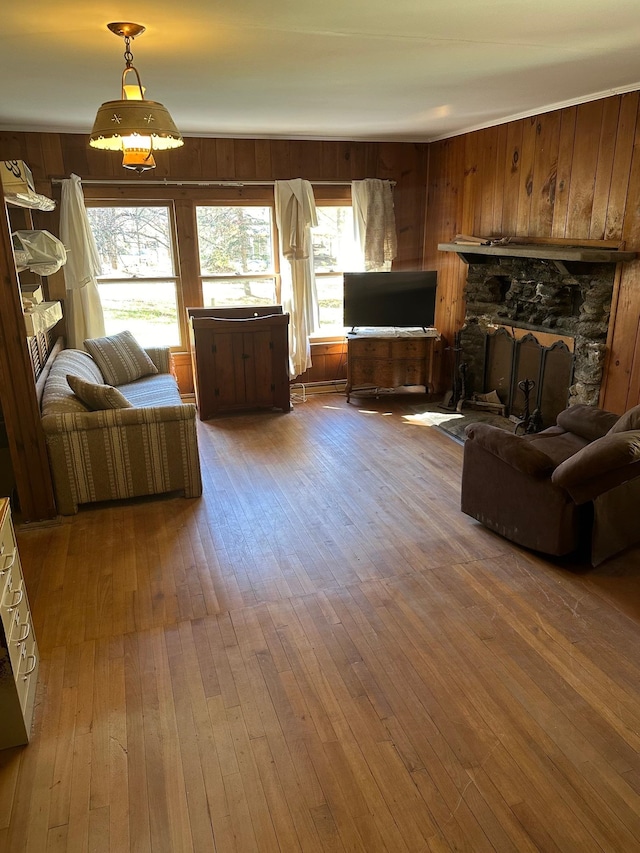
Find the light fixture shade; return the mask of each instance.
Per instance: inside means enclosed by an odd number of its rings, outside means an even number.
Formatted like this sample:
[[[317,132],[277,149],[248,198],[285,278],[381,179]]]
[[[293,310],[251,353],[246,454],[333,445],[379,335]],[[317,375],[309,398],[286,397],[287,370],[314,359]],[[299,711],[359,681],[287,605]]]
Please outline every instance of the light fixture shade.
[[[153,150],[165,150],[180,147],[185,143],[168,111],[162,104],[149,100],[124,100],[106,101],[99,107],[90,137],[90,146],[100,149],[119,151],[123,150],[123,138],[134,136],[151,137]]]

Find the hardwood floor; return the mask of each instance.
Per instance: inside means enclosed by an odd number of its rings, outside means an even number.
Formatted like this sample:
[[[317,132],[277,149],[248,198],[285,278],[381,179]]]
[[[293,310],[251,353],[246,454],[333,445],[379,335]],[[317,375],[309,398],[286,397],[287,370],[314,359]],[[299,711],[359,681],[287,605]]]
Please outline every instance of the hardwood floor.
[[[640,851],[640,551],[591,569],[546,561],[510,545],[458,512],[461,447],[440,432],[403,418],[419,402],[413,397],[347,402],[334,394],[310,398],[288,414],[241,415],[199,425],[205,490],[202,500],[159,499],[85,509],[58,525],[19,531],[18,539],[42,658],[33,739],[28,747],[0,752],[0,851],[73,851],[192,851],[390,851],[560,851]]]

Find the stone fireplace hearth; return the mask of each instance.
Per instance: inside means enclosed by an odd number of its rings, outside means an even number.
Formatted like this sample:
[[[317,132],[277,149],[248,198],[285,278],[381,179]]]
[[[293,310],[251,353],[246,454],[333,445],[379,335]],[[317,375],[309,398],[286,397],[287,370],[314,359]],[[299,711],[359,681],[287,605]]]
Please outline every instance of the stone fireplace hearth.
[[[466,398],[473,392],[486,393],[494,390],[501,368],[492,362],[495,347],[488,344],[497,329],[503,328],[513,338],[537,339],[545,350],[539,361],[530,359],[530,378],[537,384],[532,394],[532,405],[541,407],[546,426],[556,418],[550,408],[577,403],[597,404],[602,379],[615,271],[614,263],[579,264],[579,273],[570,272],[564,264],[519,257],[479,257],[468,255],[469,266],[466,288],[466,317],[458,342],[458,362],[465,364]],[[567,368],[566,354],[546,371],[540,369],[551,351],[554,359],[560,359],[560,350],[571,353],[571,369]],[[522,361],[519,375],[517,346],[511,381],[522,378],[527,369]],[[550,378],[557,384],[565,381],[566,388],[545,389],[544,385]],[[504,387],[499,392],[503,402],[509,405]],[[503,377],[505,388],[509,381],[508,377]],[[494,387],[486,387],[489,381]]]

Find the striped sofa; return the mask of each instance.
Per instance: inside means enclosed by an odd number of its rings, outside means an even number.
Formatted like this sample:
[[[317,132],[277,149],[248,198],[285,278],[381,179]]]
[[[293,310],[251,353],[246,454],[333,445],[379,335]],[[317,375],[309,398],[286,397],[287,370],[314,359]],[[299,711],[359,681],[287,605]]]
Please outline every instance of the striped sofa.
[[[92,411],[71,391],[66,378],[68,373],[92,383],[105,383],[101,371],[90,355],[84,351],[69,349],[61,350],[53,361],[42,392],[41,412],[58,510],[63,516],[77,513],[79,504],[179,491],[186,497],[198,497],[202,490],[196,428],[196,410],[194,404],[182,404],[176,381],[170,372],[170,356],[168,348],[146,349],[159,373],[117,387],[133,407]]]

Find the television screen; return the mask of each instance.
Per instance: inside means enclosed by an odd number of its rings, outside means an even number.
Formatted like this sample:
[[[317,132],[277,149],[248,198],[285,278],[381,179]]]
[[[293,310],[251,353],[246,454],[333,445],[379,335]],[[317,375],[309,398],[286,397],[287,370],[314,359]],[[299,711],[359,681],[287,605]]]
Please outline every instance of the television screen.
[[[344,273],[344,325],[351,328],[362,327],[434,327],[437,273],[433,271],[399,271],[397,272],[378,272]]]

